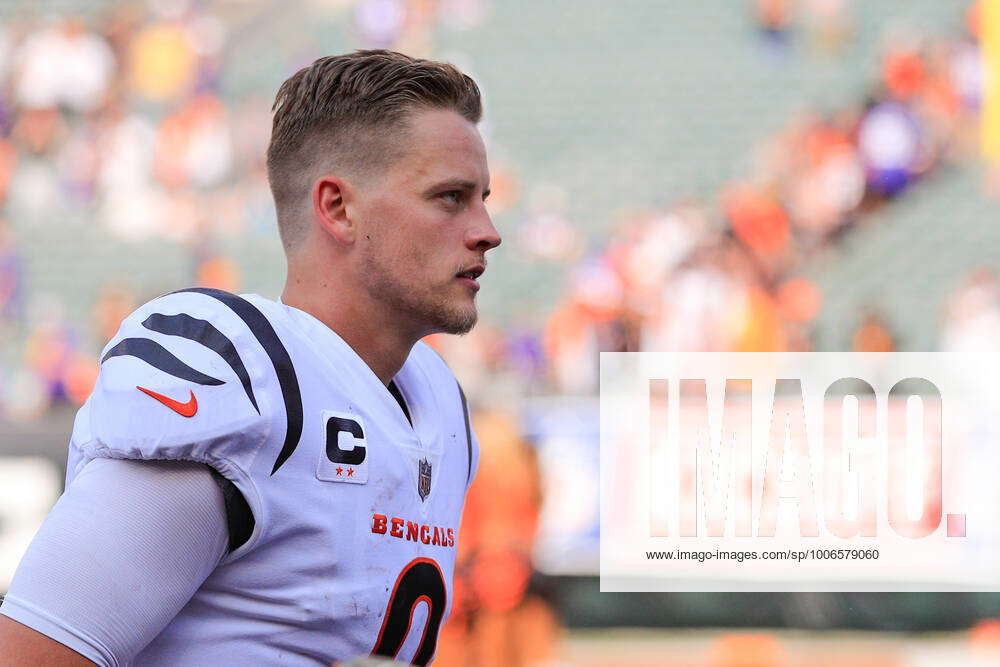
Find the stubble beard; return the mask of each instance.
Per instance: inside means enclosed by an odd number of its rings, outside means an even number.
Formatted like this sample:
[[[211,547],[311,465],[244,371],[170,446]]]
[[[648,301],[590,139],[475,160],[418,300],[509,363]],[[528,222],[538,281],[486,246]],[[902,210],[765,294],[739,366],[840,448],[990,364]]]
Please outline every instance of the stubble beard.
[[[444,296],[444,292],[454,286],[445,285],[437,292],[422,285],[417,289],[394,275],[390,268],[379,261],[374,253],[366,253],[364,263],[366,288],[373,299],[386,305],[391,313],[404,320],[409,321],[426,331],[425,335],[432,333],[441,333],[463,335],[471,331],[478,319],[478,313],[474,301],[470,305],[463,307],[450,302]]]

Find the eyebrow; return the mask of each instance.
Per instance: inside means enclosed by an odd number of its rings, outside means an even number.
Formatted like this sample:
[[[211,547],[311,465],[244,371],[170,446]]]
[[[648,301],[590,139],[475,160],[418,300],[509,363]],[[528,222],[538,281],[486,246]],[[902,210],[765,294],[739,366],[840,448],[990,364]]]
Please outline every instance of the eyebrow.
[[[458,189],[469,191],[473,191],[478,187],[476,182],[458,178],[438,182],[425,190],[425,195],[430,196],[437,192],[447,188]],[[487,185],[483,193],[483,199],[485,199],[490,195],[491,191]]]

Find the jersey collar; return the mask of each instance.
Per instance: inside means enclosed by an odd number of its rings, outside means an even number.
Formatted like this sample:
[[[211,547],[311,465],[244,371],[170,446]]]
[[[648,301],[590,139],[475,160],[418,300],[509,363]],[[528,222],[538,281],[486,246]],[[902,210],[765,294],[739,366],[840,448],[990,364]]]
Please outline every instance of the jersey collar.
[[[405,427],[406,432],[420,442],[421,410],[415,395],[415,384],[420,378],[412,350],[398,373],[393,377],[393,381],[406,401],[410,412],[410,420],[406,417],[396,399],[387,387],[349,344],[339,334],[310,313],[284,303],[279,297],[277,301],[294,324],[305,333],[305,337],[315,351],[337,369],[343,369],[346,364],[353,374],[371,393],[377,395],[387,410],[396,415],[401,426]]]

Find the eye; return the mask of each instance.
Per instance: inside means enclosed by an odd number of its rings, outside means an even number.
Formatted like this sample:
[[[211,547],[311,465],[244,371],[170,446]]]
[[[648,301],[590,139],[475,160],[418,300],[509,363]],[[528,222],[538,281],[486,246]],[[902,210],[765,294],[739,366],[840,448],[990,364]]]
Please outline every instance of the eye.
[[[461,203],[463,196],[463,192],[459,190],[453,190],[449,191],[443,192],[437,196],[450,205],[456,206]]]

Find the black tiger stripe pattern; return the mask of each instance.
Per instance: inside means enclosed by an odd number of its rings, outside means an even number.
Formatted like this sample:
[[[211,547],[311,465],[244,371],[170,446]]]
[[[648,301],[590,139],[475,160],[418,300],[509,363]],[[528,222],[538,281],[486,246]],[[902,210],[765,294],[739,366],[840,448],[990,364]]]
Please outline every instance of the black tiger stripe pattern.
[[[133,356],[170,375],[202,385],[222,385],[224,381],[205,374],[191,367],[182,361],[157,342],[147,338],[125,338],[110,349],[101,359],[102,364],[109,359],[118,356]]]
[[[238,296],[225,291],[211,288],[190,288],[172,293],[199,293],[219,300],[243,320],[259,342],[271,361],[281,388],[285,409],[287,425],[284,443],[274,463],[271,474],[275,474],[296,449],[302,434],[303,422],[303,410],[301,393],[294,368],[290,356],[266,316],[250,302]]]
[[[145,328],[164,334],[182,337],[199,343],[215,352],[226,361],[240,380],[249,399],[259,415],[260,411],[253,391],[249,374],[233,343],[213,325],[208,321],[192,317],[184,313],[169,315],[154,313],[141,323]]]

